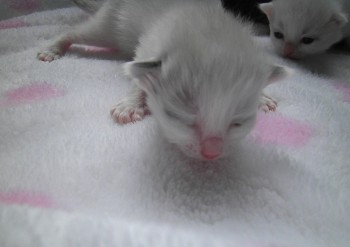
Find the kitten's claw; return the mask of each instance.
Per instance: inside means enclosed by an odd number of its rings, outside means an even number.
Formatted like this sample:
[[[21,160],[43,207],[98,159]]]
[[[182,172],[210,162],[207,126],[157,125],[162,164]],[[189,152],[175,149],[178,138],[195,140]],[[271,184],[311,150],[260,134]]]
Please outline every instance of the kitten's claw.
[[[59,59],[62,55],[62,53],[57,50],[46,50],[37,53],[37,59],[42,60],[40,61],[50,62],[54,60],[55,60]]]
[[[110,112],[111,116],[116,123],[121,124],[133,123],[137,121],[141,121],[145,116],[149,114],[149,109],[145,106],[134,106],[126,104],[124,103],[126,102],[122,102],[114,106]]]
[[[259,107],[261,109],[265,112],[276,111],[277,107],[277,102],[275,100],[268,96],[263,94],[261,97]]]

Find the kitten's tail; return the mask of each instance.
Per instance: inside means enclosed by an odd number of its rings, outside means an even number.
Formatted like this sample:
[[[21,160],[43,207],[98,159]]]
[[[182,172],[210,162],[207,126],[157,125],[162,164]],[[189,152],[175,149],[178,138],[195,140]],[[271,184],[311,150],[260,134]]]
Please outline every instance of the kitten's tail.
[[[104,2],[104,0],[72,0],[78,7],[87,12],[91,14],[93,14],[97,12],[100,8]]]

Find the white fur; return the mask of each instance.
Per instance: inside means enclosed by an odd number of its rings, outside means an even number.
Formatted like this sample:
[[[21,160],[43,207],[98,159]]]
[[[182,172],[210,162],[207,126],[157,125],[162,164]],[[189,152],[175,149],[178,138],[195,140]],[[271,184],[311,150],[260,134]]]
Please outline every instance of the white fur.
[[[350,30],[349,19],[350,9],[350,1],[346,0],[275,0],[270,3],[259,5],[263,12],[268,16],[270,23],[270,34],[272,42],[277,52],[282,55],[286,55],[283,51],[287,43],[291,44],[294,50],[292,54],[288,55],[289,57],[298,58],[317,53],[322,53],[339,41],[344,38],[349,40]],[[316,39],[312,44],[304,44],[301,42],[304,37]],[[279,32],[284,35],[284,39],[277,39],[273,33]]]
[[[29,192],[42,194],[52,200],[56,209],[34,209],[29,206],[0,205],[0,247],[16,246],[31,247],[86,247],[107,246],[138,247],[142,246],[163,247],[337,247],[350,247],[350,215],[350,164],[349,142],[350,104],[344,102],[343,94],[331,86],[334,79],[350,83],[350,56],[342,54],[322,54],[317,60],[309,59],[307,65],[315,71],[322,71],[323,75],[312,73],[299,66],[295,66],[296,76],[268,88],[268,92],[279,99],[278,114],[261,114],[262,120],[285,119],[290,124],[282,126],[280,121],[260,132],[262,125],[246,140],[233,150],[230,158],[206,163],[188,159],[165,141],[158,131],[153,117],[148,117],[143,122],[120,127],[113,124],[108,114],[108,108],[131,88],[122,76],[120,62],[107,59],[111,56],[102,52],[90,52],[79,56],[79,46],[59,62],[41,63],[32,59],[39,44],[83,18],[81,11],[75,8],[41,12],[22,17],[31,26],[1,30],[0,47],[0,87],[1,101],[5,100],[8,91],[44,81],[55,87],[67,91],[63,97],[52,98],[0,109],[0,192],[10,192]],[[310,126],[313,136],[300,146],[288,145],[288,137],[300,133],[292,122]],[[269,43],[266,38],[260,38],[262,45],[268,47]]]
[[[121,54],[129,58],[135,54],[134,62],[125,65],[127,75],[134,79],[139,87],[113,108],[111,112],[113,118],[119,123],[133,122],[142,119],[149,108],[160,125],[169,141],[176,144],[189,156],[200,158],[200,146],[203,139],[213,136],[223,139],[224,145],[222,156],[227,155],[230,149],[230,144],[246,136],[253,127],[261,93],[268,80],[280,75],[281,70],[275,70],[255,45],[251,37],[250,29],[224,11],[218,2],[209,1],[161,0],[130,0],[126,1],[108,1],[88,23],[82,25],[61,38],[52,46],[47,49],[52,53],[40,53],[39,58],[43,60],[53,60],[57,54],[63,53],[67,43],[115,44]],[[147,93],[147,106],[142,99],[142,89]],[[262,105],[267,105],[274,101],[265,101]],[[239,123],[241,127],[231,127],[235,123]],[[275,105],[266,109],[274,110]]]

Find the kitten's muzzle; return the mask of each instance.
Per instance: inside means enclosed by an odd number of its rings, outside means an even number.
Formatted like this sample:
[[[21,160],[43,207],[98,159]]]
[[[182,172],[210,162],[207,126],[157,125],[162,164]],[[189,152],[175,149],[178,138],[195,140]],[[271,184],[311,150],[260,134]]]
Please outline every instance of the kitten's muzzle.
[[[200,152],[203,158],[207,160],[213,160],[217,158],[222,154],[223,150],[224,143],[222,139],[222,138],[214,136],[215,137],[210,137],[206,138],[201,142],[200,147]]]
[[[283,56],[288,57],[293,57],[293,53],[295,52],[295,48],[296,49],[294,44],[289,42],[286,42],[284,45],[283,52]]]

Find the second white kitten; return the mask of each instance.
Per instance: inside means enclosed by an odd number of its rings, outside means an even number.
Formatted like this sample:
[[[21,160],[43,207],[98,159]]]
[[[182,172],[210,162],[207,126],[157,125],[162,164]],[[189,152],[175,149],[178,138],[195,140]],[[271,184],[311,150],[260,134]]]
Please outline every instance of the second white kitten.
[[[275,0],[269,3],[260,4],[260,8],[268,17],[270,24],[270,34],[272,42],[277,52],[283,56],[293,58],[300,58],[305,56],[324,52],[333,45],[344,38],[350,48],[350,25],[349,21],[350,9],[350,0]]]

